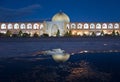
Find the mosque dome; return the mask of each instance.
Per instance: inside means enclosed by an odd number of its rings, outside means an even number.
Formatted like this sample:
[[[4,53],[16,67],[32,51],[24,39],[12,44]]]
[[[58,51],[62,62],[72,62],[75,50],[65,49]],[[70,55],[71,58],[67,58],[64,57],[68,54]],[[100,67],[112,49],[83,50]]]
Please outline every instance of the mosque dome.
[[[52,17],[52,21],[55,22],[70,22],[70,19],[68,15],[67,16],[64,12],[60,12],[56,14]]]

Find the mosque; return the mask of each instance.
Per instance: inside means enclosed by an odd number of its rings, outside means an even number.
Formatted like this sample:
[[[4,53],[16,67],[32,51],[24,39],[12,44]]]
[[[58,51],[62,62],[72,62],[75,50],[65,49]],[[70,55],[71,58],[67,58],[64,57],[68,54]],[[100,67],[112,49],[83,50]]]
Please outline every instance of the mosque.
[[[68,15],[63,12],[59,12],[53,16],[51,20],[51,21],[35,22],[11,22],[3,23],[5,22],[0,22],[0,33],[5,33],[9,30],[12,34],[18,34],[20,30],[21,31],[24,33],[27,33],[31,35],[32,36],[36,33],[40,36],[44,34],[48,34],[50,36],[56,36],[56,35],[59,30],[59,35],[62,36],[64,36],[67,32],[71,32],[72,36],[73,35],[83,36],[84,34],[87,35],[92,35],[93,31],[96,35],[97,36],[101,35],[101,32],[104,32],[104,34],[110,34],[114,31],[113,30],[118,33],[120,33],[120,23],[96,23],[92,22],[94,23],[78,22],[70,22],[70,19]]]

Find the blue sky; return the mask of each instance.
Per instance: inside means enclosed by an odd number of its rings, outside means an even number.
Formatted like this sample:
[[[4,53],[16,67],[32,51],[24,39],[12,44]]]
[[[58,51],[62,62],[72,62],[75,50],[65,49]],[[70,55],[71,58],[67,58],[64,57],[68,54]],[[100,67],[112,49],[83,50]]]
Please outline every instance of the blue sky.
[[[61,10],[66,13],[70,18],[72,23],[73,22],[120,22],[120,0],[1,0],[0,3],[0,21],[2,22],[6,21],[5,22],[19,21],[17,22],[26,21],[37,21],[50,20],[54,14],[60,11]]]

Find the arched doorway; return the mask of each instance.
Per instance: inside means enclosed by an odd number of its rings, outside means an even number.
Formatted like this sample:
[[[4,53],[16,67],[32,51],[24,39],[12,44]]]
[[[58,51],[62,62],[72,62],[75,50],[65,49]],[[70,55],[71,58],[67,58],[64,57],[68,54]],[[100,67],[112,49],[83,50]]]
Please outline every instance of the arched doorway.
[[[51,36],[56,36],[58,31],[59,30],[57,25],[55,24],[54,24],[51,29]]]

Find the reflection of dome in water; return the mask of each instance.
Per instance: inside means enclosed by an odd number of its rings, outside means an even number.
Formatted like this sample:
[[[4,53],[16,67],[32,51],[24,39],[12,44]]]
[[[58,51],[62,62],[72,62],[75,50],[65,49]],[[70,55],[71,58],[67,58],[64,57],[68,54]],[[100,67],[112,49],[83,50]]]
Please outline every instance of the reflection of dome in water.
[[[54,54],[56,55],[52,55],[52,58],[57,62],[63,62],[67,61],[70,57],[70,54]]]
[[[70,18],[64,13],[62,12],[58,12],[60,13],[55,14],[52,19],[53,23],[54,21],[57,22],[55,21],[60,22],[70,22]]]

